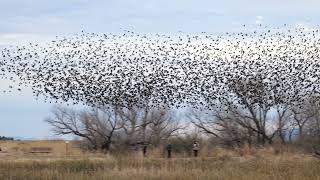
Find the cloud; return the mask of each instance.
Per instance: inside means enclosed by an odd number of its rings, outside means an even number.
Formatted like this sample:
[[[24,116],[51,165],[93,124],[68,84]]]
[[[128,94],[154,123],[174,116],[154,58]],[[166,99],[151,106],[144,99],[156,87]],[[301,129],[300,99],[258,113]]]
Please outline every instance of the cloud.
[[[317,29],[320,27],[315,27],[315,26],[307,22],[299,22],[295,24],[295,27],[303,30],[304,31],[312,31]]]
[[[0,33],[0,46],[17,45],[21,45],[26,44],[31,42],[38,43],[44,42],[52,39],[54,37],[51,35],[47,35],[31,33]]]
[[[256,18],[255,23],[258,24],[262,24],[264,19],[264,17],[262,16],[256,16]]]

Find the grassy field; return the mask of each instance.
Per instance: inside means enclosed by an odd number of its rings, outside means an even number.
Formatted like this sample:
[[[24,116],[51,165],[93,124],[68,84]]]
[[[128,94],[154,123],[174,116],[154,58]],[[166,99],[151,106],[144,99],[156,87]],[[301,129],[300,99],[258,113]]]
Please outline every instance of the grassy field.
[[[168,180],[173,179],[192,180],[196,179],[225,180],[267,180],[274,179],[287,180],[320,179],[320,159],[310,154],[305,154],[288,147],[283,147],[279,148],[271,147],[255,149],[246,147],[241,149],[233,150],[229,150],[218,148],[209,149],[204,147],[201,151],[199,158],[191,158],[186,155],[174,153],[172,159],[164,159],[165,153],[159,149],[149,150],[147,158],[142,157],[141,151],[125,155],[108,155],[95,153],[81,152],[76,142],[71,142],[67,144],[63,141],[0,141],[0,146],[2,150],[0,153],[0,180],[61,180],[121,179],[125,180],[144,179],[163,179]],[[33,148],[51,148],[50,153],[32,153]]]
[[[81,150],[79,149],[79,145],[77,141],[70,141],[67,145],[66,141],[60,140],[43,140],[39,141],[0,141],[0,149],[1,147],[0,155],[0,159],[3,155],[7,156],[22,155],[27,155],[31,153],[33,148],[43,148],[50,149],[50,154],[53,155],[67,155],[65,154],[77,155],[81,154]]]
[[[212,157],[186,158],[177,157],[170,159],[149,157],[145,158],[138,156],[116,157],[104,155],[98,156],[90,155],[86,156],[60,157],[31,157],[0,160],[0,179],[5,179],[16,180],[20,179],[31,180],[53,179],[57,180],[61,179],[69,180],[104,179],[126,179],[130,180],[139,179],[163,179],[167,180],[174,179],[192,180],[196,179],[225,180],[255,180],[260,179],[264,180],[277,179],[299,180],[308,179],[313,180],[320,179],[320,160],[312,155],[289,153],[275,154],[270,151],[263,151],[250,155],[251,154],[225,153],[221,150]]]

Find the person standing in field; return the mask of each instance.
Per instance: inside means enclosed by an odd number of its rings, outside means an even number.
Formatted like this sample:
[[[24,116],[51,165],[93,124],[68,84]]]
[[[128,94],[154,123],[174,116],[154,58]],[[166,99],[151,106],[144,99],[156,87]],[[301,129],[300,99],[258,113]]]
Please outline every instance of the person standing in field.
[[[171,158],[172,146],[171,144],[168,144],[166,148],[167,152],[167,158]]]
[[[147,155],[147,144],[143,144],[142,150],[143,152],[143,156],[146,157]]]
[[[194,157],[197,157],[198,155],[199,147],[199,143],[196,141],[194,141],[193,145],[193,149]]]

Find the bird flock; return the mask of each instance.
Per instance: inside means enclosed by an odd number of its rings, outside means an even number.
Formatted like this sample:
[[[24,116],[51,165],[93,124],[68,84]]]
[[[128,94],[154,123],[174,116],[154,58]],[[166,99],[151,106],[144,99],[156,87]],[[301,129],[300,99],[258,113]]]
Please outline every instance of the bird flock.
[[[320,93],[320,35],[319,29],[293,28],[280,28],[248,30],[241,32],[218,34],[201,33],[197,34],[178,33],[173,35],[163,34],[142,34],[126,31],[122,34],[100,34],[83,32],[72,36],[58,37],[53,41],[41,45],[31,43],[24,46],[6,47],[1,50],[0,65],[0,77],[16,83],[8,88],[19,90],[26,86],[31,87],[36,97],[43,96],[49,101],[80,103],[91,106],[97,106],[114,105],[127,107],[132,106],[172,106],[179,107],[189,105],[197,107],[209,107],[228,101],[242,103],[262,104],[270,106],[285,104],[299,103],[309,97],[318,97]]]

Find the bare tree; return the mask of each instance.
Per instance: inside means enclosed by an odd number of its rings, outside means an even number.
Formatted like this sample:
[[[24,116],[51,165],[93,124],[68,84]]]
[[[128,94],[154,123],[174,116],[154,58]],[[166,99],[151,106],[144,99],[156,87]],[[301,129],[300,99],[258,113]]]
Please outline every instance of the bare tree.
[[[233,146],[235,145],[239,147],[240,147],[243,142],[246,141],[250,144],[251,144],[251,139],[250,135],[253,133],[246,133],[246,129],[243,128],[236,123],[231,117],[226,115],[225,112],[219,111],[218,109],[214,109],[208,112],[198,111],[193,110],[189,116],[191,122],[203,132],[214,137],[219,139],[222,143],[229,146]]]
[[[152,144],[156,146],[163,140],[167,139],[171,136],[178,132],[182,128],[178,121],[174,120],[171,113],[168,108],[152,108],[146,107],[142,108],[138,107],[133,107],[129,108],[119,108],[118,111],[123,123],[123,128],[127,138],[126,143],[132,145],[137,144]]]
[[[305,115],[308,119],[305,126],[305,130],[304,135],[308,135],[311,139],[313,144],[319,144],[320,142],[320,108],[319,99],[315,98],[311,98],[313,99],[310,99],[308,106],[306,106],[307,111],[305,111]]]
[[[245,141],[250,144],[255,141],[258,144],[263,145],[267,143],[272,144],[274,137],[278,134],[280,134],[282,141],[285,142],[285,133],[287,126],[287,113],[289,105],[281,100],[286,94],[275,87],[270,86],[266,83],[267,75],[259,73],[254,76],[251,74],[247,75],[241,71],[234,75],[230,74],[229,81],[225,82],[225,90],[220,94],[219,101],[208,102],[212,104],[211,113],[212,118],[203,121],[199,119],[194,124],[199,127],[207,133],[211,134],[217,137],[222,138],[221,134],[229,134],[229,141],[231,140],[239,143]],[[278,114],[273,119],[272,114]]]
[[[180,130],[184,129],[183,128],[180,123],[176,120],[174,118],[171,113],[168,109],[162,108],[163,109],[158,109],[151,111],[148,118],[150,123],[148,127],[148,136],[149,140],[153,145],[157,146],[171,137],[179,134]]]
[[[293,129],[293,130],[298,129],[299,133],[298,132],[299,140],[303,140],[304,139],[305,131],[304,133],[305,127],[308,123],[314,116],[315,115],[312,109],[308,109],[312,107],[310,106],[308,107],[301,108],[295,107],[291,109],[293,118],[292,117],[293,121],[292,125]],[[291,135],[292,137],[292,134]]]
[[[290,118],[289,107],[286,105],[282,106],[277,106],[276,109],[276,128],[278,132],[279,138],[280,139],[282,144],[284,144],[287,142],[286,139],[287,132],[288,132],[292,124],[290,120],[291,120]]]
[[[84,111],[80,112],[67,108],[60,107],[56,107],[52,112],[54,117],[47,118],[45,121],[51,125],[53,132],[57,135],[65,135],[69,134],[77,136],[83,138],[89,142],[91,147],[95,150],[99,149],[109,151],[112,143],[113,139],[115,133],[122,128],[122,124],[118,114],[114,109],[109,108],[105,108],[93,109],[90,111]]]
[[[268,116],[264,117],[265,119],[254,121],[254,118],[248,113],[239,109],[232,109],[231,107],[227,107],[228,111],[216,109],[212,109],[207,112],[199,111],[201,112],[193,112],[191,116],[188,116],[193,124],[207,134],[213,136],[217,138],[225,144],[233,146],[235,145],[239,147],[245,143],[246,143],[250,146],[253,144],[259,144],[263,145],[266,141],[271,144],[274,138],[278,134],[280,139],[282,143],[286,143],[285,137],[287,129],[289,129],[289,118],[288,109],[285,107],[278,107],[271,112],[271,109]],[[276,115],[271,118],[271,114]]]
[[[291,107],[289,111],[291,116],[290,121],[289,139],[290,142],[294,142],[292,138],[295,132],[297,132],[298,137],[299,138],[295,139],[301,142],[304,141],[306,135],[307,136],[313,134],[314,131],[317,126],[317,120],[319,112],[319,106],[317,101],[316,98],[310,97],[309,96],[300,106],[298,105],[291,105]]]
[[[149,118],[148,120],[149,112],[149,107],[147,106],[143,108],[135,106],[132,106],[128,107],[122,107],[117,109],[117,111],[123,123],[122,127],[126,136],[126,144],[130,145],[139,144],[143,144],[147,143],[146,136],[146,131],[148,126],[151,122]]]

